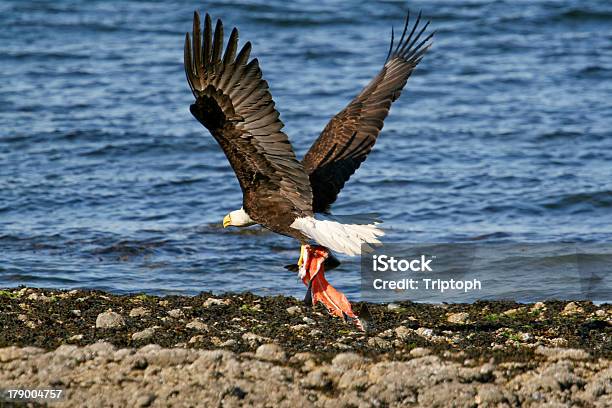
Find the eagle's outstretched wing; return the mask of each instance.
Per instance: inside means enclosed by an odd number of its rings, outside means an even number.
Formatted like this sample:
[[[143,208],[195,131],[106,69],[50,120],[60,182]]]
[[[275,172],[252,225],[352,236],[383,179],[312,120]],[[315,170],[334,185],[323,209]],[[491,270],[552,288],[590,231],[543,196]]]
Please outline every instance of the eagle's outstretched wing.
[[[387,59],[381,71],[361,92],[351,103],[330,120],[321,134],[305,156],[302,162],[309,176],[314,198],[313,207],[314,212],[327,212],[345,183],[365,159],[376,141],[392,103],[398,98],[410,75],[431,45],[432,33],[421,39],[430,22],[419,28],[421,13],[409,33],[406,37],[409,21],[408,14],[402,35],[394,49],[393,32]]]
[[[238,179],[243,192],[245,210],[257,221],[254,215],[257,209],[250,212],[248,206],[258,202],[286,215],[312,214],[312,193],[308,178],[301,163],[297,159],[287,137],[281,130],[283,126],[266,82],[263,78],[256,58],[249,61],[251,46],[248,41],[238,53],[238,30],[233,28],[223,55],[223,23],[218,19],[213,33],[210,15],[206,15],[202,39],[199,14],[195,12],[193,24],[193,44],[187,32],[184,51],[184,64],[188,82],[197,102],[191,105],[191,112],[211,133],[222,148]]]

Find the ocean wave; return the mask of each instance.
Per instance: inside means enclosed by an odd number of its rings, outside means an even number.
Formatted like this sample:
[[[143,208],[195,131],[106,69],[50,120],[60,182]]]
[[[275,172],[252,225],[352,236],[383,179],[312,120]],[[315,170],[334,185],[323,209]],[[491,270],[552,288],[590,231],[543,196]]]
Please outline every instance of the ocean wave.
[[[563,210],[586,211],[598,208],[608,208],[612,207],[612,190],[606,190],[602,191],[599,191],[587,193],[575,193],[558,196],[543,203],[542,207],[551,210]]]
[[[561,12],[557,14],[557,18],[565,20],[582,22],[583,21],[601,21],[606,22],[612,20],[612,10],[598,10],[582,8],[577,8],[573,9],[567,10]]]
[[[133,257],[137,257],[154,254],[156,249],[167,245],[169,241],[166,240],[148,241],[123,240],[113,244],[91,249],[89,252],[94,255],[100,255],[116,257],[119,260],[128,260]]]

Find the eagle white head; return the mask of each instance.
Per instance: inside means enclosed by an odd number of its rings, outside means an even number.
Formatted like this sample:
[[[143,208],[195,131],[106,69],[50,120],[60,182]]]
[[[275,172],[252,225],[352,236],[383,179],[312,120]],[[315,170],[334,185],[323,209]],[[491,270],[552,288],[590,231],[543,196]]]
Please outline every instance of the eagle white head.
[[[254,225],[258,223],[251,219],[249,215],[245,212],[243,208],[241,208],[238,210],[232,211],[224,217],[223,222],[223,227],[225,228],[229,226],[244,227]]]

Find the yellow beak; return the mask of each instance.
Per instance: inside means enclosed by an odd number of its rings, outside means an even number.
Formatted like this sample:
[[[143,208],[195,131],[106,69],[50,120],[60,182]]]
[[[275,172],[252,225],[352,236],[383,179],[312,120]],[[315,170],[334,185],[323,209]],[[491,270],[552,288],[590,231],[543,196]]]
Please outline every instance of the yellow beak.
[[[225,228],[232,224],[231,223],[231,218],[229,214],[228,214],[224,217],[223,222],[223,227]]]

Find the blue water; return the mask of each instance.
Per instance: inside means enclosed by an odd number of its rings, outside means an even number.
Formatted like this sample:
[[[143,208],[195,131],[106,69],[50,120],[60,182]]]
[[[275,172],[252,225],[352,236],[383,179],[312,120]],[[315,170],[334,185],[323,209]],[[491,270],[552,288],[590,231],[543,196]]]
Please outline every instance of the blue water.
[[[257,229],[242,231],[220,228],[224,214],[241,206],[241,191],[219,147],[187,110],[192,100],[182,69],[183,40],[196,7],[224,20],[226,27],[238,26],[242,41],[251,41],[298,156],[302,156],[331,116],[340,110],[377,72],[386,56],[391,26],[400,27],[407,9],[422,10],[437,31],[435,42],[393,108],[373,153],[343,191],[334,209],[336,213],[379,212],[388,228],[388,241],[409,242],[509,241],[514,242],[612,242],[612,3],[606,0],[527,1],[477,1],[473,0],[356,2],[260,0],[191,2],[4,1],[0,2],[0,286],[92,287],[121,293],[139,291],[161,294],[252,290],[261,294],[280,293],[302,297],[304,286],[282,266],[298,258],[297,242]],[[329,280],[353,298],[359,298],[359,259],[345,259],[341,268],[329,274]],[[544,295],[564,298],[563,281]]]

